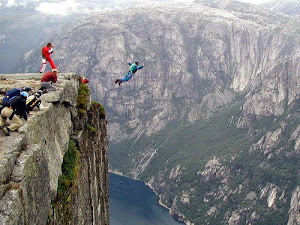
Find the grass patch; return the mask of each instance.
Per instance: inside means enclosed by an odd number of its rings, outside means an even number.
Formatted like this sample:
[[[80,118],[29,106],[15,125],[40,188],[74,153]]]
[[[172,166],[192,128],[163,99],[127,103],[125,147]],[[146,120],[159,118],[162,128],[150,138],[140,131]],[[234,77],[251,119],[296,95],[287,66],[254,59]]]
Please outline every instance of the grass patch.
[[[58,183],[58,187],[57,189],[58,195],[62,195],[64,193],[69,190],[69,188],[73,185],[77,175],[77,164],[79,160],[79,153],[76,147],[75,142],[71,140],[69,143],[68,151],[65,153],[62,166],[62,174],[59,178]]]
[[[78,112],[80,117],[86,114],[86,111],[88,107],[89,99],[90,94],[88,86],[85,84],[80,84],[78,91],[77,106]]]
[[[90,133],[95,133],[96,132],[96,128],[89,124],[87,124],[86,127]]]
[[[62,167],[62,174],[58,180],[57,195],[55,199],[51,203],[53,210],[57,212],[57,220],[61,224],[70,224],[71,219],[73,207],[71,206],[72,202],[72,196],[76,195],[76,187],[75,180],[76,182],[78,168],[77,168],[79,161],[79,151],[77,150],[75,142],[71,140],[69,143],[68,149],[64,156]]]

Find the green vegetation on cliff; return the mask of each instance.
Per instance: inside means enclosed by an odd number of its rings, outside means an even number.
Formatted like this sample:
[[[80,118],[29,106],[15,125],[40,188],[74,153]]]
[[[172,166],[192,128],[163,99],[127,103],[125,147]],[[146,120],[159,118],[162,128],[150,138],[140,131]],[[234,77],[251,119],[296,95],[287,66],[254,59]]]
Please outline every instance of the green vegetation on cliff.
[[[203,170],[207,161],[211,159],[215,156],[219,158],[225,163],[229,161],[233,155],[237,154],[241,151],[246,150],[250,147],[251,138],[247,137],[247,129],[237,128],[235,127],[241,113],[240,108],[241,103],[237,103],[214,115],[208,119],[204,119],[188,124],[174,124],[168,125],[167,129],[151,136],[144,136],[137,140],[130,139],[116,145],[112,143],[110,147],[111,158],[119,157],[120,160],[115,160],[111,163],[113,168],[117,168],[127,173],[131,172],[130,168],[138,168],[139,162],[144,156],[139,153],[140,149],[156,150],[157,154],[154,155],[149,165],[144,172],[139,175],[141,180],[148,181],[154,176],[163,178],[159,182],[164,182],[164,186],[156,187],[158,193],[168,192],[168,198],[163,198],[163,201],[170,207],[173,199],[177,196],[181,196],[183,191],[187,191],[194,187],[195,190],[193,196],[190,196],[191,202],[190,206],[184,205],[178,205],[180,211],[189,218],[194,218],[199,214],[199,210],[203,209],[200,214],[205,214],[209,204],[203,204],[199,199],[204,199],[204,194],[212,188],[212,184],[200,184],[201,178],[197,173]],[[176,179],[169,179],[169,173],[178,165],[180,165],[180,181]],[[154,156],[159,155],[159,157]]]
[[[96,101],[92,101],[91,106],[92,107],[100,108],[100,116],[101,118],[105,118],[106,114],[106,112],[104,106],[100,103]]]
[[[86,111],[88,107],[89,100],[90,94],[88,86],[85,84],[80,84],[78,90],[77,106],[79,115],[82,116],[86,114]]]
[[[153,185],[158,193],[162,195],[162,200],[167,206],[171,207],[177,195],[176,209],[197,224],[224,224],[224,216],[236,210],[245,210],[241,213],[248,218],[254,210],[260,215],[256,220],[259,224],[272,225],[276,220],[278,224],[286,224],[288,219],[289,204],[285,203],[290,201],[292,191],[299,183],[298,166],[300,162],[299,157],[293,155],[294,142],[289,139],[300,123],[300,118],[295,107],[287,110],[285,114],[279,117],[265,117],[254,120],[249,128],[236,128],[241,115],[241,101],[236,103],[216,113],[208,119],[202,119],[192,123],[170,124],[161,132],[148,136],[144,135],[137,139],[129,139],[117,144],[111,143],[110,152],[114,159],[111,163],[112,167],[147,182],[155,178]],[[251,152],[249,150],[252,144],[257,142],[268,133],[272,133],[281,128],[283,132],[279,142],[271,154],[267,154],[261,149]],[[260,198],[261,190],[269,184],[276,185],[278,189],[278,197],[284,195],[281,201],[276,202],[276,207],[267,207],[268,195]],[[201,173],[205,170],[206,163],[214,157],[218,158],[220,163],[226,169],[222,170],[214,164],[215,170],[210,171],[212,178],[206,181]],[[189,194],[189,204],[180,203],[180,198],[184,192]],[[216,216],[209,216],[208,212],[213,205],[218,210]],[[256,193],[255,201],[247,199],[247,195],[251,192]],[[154,153],[151,160],[145,170],[143,168],[151,154]],[[140,153],[141,148],[149,150],[149,156]],[[178,174],[174,179],[171,175],[179,165]],[[223,174],[220,179],[215,177],[218,170]],[[238,191],[241,185],[241,191]]]
[[[132,158],[140,158],[144,156],[139,155],[139,149],[146,148],[156,149],[159,153],[159,158],[154,157],[149,168],[145,173],[150,175],[157,172],[157,168],[159,168],[177,165],[177,163],[189,168],[196,172],[204,167],[205,163],[215,155],[224,159],[230,159],[231,155],[238,152],[242,149],[246,149],[250,144],[247,135],[247,129],[236,129],[236,123],[240,115],[240,103],[238,103],[214,115],[208,119],[199,120],[193,123],[181,124],[175,123],[169,124],[165,130],[156,134],[149,136],[144,136],[136,140],[131,139],[123,141],[121,145],[112,143],[110,144],[111,154],[117,154],[112,157],[122,157],[129,154],[128,163],[119,163],[118,159],[111,162],[113,168],[119,168],[123,171],[130,172]],[[143,178],[150,178],[146,175],[143,175]],[[189,176],[194,173],[190,171]],[[154,171],[150,171],[152,167]],[[167,161],[167,166],[165,164]]]
[[[79,158],[79,151],[77,150],[75,142],[71,140],[69,144],[68,151],[65,153],[62,166],[62,174],[59,178],[58,183],[58,188],[57,190],[59,196],[69,190],[69,188],[73,185],[77,175],[77,165]]]
[[[78,165],[80,156],[75,143],[72,139],[69,143],[68,149],[64,156],[62,166],[62,174],[59,178],[58,181],[57,194],[56,198],[52,203],[53,210],[59,215],[61,216],[60,220],[65,224],[69,224],[71,220],[72,210],[71,204],[72,196],[71,198],[73,192],[76,191],[76,184],[75,186],[78,170]]]

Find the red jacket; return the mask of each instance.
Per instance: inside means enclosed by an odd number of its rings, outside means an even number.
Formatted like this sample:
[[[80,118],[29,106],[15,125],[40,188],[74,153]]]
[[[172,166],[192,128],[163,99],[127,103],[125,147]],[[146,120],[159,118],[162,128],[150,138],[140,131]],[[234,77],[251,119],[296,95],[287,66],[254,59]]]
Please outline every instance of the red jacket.
[[[52,81],[54,83],[58,82],[57,81],[57,74],[56,76],[53,72],[49,71],[47,72],[42,76],[41,81],[42,82],[48,82]]]
[[[42,55],[47,59],[49,59],[51,55],[52,51],[53,53],[53,48],[49,48],[46,46],[42,48]]]
[[[82,84],[86,84],[90,82],[89,81],[87,78],[83,77],[81,77],[80,80]]]

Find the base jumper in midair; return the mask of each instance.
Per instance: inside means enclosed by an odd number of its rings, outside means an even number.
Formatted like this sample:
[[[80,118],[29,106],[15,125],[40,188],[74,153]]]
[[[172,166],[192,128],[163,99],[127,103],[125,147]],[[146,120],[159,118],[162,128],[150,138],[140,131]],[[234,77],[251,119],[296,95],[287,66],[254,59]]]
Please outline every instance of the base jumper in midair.
[[[44,73],[46,68],[46,62],[47,60],[50,64],[52,69],[57,69],[57,68],[52,59],[51,60],[51,55],[53,52],[53,45],[49,42],[46,47],[45,45],[42,49],[41,56],[42,54],[42,63],[39,71],[40,73]]]
[[[119,86],[122,82],[126,82],[130,80],[135,73],[139,70],[143,68],[143,66],[139,66],[138,67],[139,63],[137,60],[135,63],[127,63],[130,67],[128,72],[124,78],[118,79],[115,80],[115,84],[117,84],[118,82]]]

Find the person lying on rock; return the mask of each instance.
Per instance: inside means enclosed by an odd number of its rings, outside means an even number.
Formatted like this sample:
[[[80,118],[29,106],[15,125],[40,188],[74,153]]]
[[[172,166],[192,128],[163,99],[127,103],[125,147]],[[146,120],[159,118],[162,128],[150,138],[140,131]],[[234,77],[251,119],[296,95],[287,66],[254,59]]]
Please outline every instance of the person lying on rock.
[[[20,96],[17,96],[11,99],[9,103],[10,106],[8,106],[4,107],[1,111],[0,122],[0,128],[1,126],[3,132],[6,136],[10,136],[10,131],[15,131],[23,125],[21,118],[23,118],[27,121],[28,120],[27,113],[26,100],[28,96],[27,92],[24,91],[20,93]],[[12,123],[8,126],[6,126],[7,119],[11,120]]]
[[[128,72],[124,78],[118,79],[115,80],[115,84],[117,84],[118,82],[119,86],[120,86],[122,82],[126,82],[130,80],[135,73],[139,70],[143,68],[143,66],[139,66],[138,67],[139,63],[137,60],[135,63],[128,63],[128,64],[130,67]]]
[[[26,86],[22,88],[14,88],[10,90],[6,91],[5,95],[6,96],[2,98],[2,103],[3,107],[8,106],[9,106],[9,100],[16,96],[19,96],[22,91],[30,92],[31,90],[31,88],[27,86]]]
[[[52,71],[49,71],[44,74],[41,79],[41,86],[40,90],[44,91],[42,92],[47,92],[56,91],[56,87],[51,83],[56,83],[57,81],[57,76],[58,70],[56,69],[52,69]]]
[[[41,103],[41,102],[40,98],[43,92],[41,90],[37,90],[35,94],[29,96],[29,98],[28,96],[26,100],[27,112],[28,114],[32,114],[29,112],[34,110],[34,108],[40,109],[39,108],[39,107]]]

